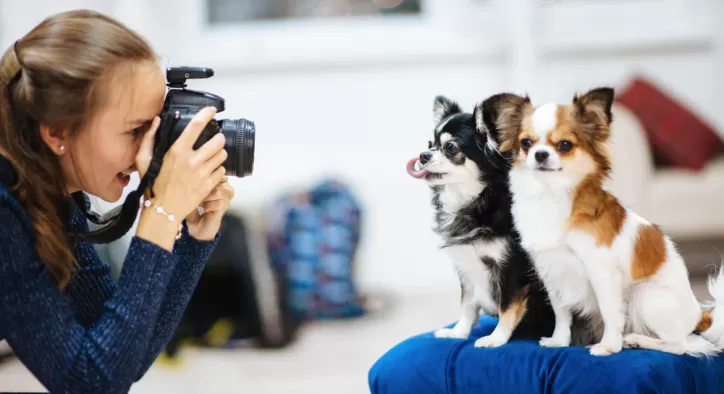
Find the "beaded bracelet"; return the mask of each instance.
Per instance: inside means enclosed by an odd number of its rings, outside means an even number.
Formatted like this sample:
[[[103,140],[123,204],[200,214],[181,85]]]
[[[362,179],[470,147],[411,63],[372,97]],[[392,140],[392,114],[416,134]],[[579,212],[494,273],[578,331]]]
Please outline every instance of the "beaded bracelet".
[[[183,225],[176,220],[175,215],[166,213],[162,206],[158,205],[154,202],[152,204],[151,200],[144,200],[144,207],[149,208],[152,206],[154,207],[156,212],[161,214],[167,217],[169,221],[178,225],[178,231],[175,238],[177,240],[181,238]]]

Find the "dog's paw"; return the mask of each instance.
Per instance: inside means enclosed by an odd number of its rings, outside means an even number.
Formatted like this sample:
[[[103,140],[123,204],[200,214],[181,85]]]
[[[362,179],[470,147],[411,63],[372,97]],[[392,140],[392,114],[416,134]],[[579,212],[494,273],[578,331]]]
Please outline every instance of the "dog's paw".
[[[623,337],[623,347],[626,348],[630,348],[634,349],[639,348],[641,347],[639,343],[639,335],[635,334],[629,334]]]
[[[622,343],[615,344],[613,343],[607,343],[601,342],[592,346],[589,351],[591,355],[598,356],[607,356],[616,353],[620,352],[622,348]]]
[[[501,346],[508,342],[506,339],[499,336],[490,335],[482,337],[475,341],[474,347],[479,348],[492,348]]]
[[[558,347],[566,347],[570,345],[570,340],[563,339],[554,337],[544,337],[540,339],[539,344],[540,346],[545,347],[555,348]]]
[[[449,338],[466,339],[470,335],[460,330],[456,330],[455,328],[440,328],[433,333],[436,338]]]

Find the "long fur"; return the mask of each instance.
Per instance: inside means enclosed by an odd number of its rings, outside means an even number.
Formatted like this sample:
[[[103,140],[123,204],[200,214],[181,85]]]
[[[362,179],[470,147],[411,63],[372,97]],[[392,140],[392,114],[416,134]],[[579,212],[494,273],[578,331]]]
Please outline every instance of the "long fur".
[[[549,293],[556,318],[556,326],[552,337],[541,340],[541,345],[554,347],[570,345],[570,323],[574,314],[604,321],[604,331],[599,341],[589,349],[592,355],[607,355],[618,352],[624,347],[637,347],[673,353],[708,356],[720,352],[724,347],[724,282],[721,274],[711,278],[709,290],[714,300],[713,305],[701,307],[691,288],[686,264],[671,240],[661,229],[622,205],[613,194],[603,188],[603,182],[609,175],[611,164],[608,146],[612,116],[613,89],[604,87],[591,90],[582,96],[576,95],[568,105],[551,103],[534,108],[529,98],[506,93],[485,103],[494,122],[507,131],[500,141],[504,151],[515,155],[509,179],[514,200],[512,210],[524,248],[532,254],[536,269]]]
[[[432,190],[432,203],[435,213],[435,231],[443,241],[442,247],[453,263],[460,279],[461,291],[461,316],[455,327],[438,329],[435,333],[437,337],[466,338],[477,321],[480,312],[498,317],[498,323],[492,334],[476,340],[475,347],[496,347],[515,339],[537,339],[552,334],[555,318],[542,283],[536,275],[529,255],[521,246],[515,229],[511,212],[512,199],[508,187],[508,174],[511,158],[500,153],[497,148],[496,130],[491,130],[475,120],[484,118],[482,105],[477,105],[472,113],[463,112],[457,104],[448,98],[437,96],[433,105],[434,132],[427,151],[419,155],[427,173],[423,178]],[[576,340],[582,344],[589,343],[588,332],[577,330]]]

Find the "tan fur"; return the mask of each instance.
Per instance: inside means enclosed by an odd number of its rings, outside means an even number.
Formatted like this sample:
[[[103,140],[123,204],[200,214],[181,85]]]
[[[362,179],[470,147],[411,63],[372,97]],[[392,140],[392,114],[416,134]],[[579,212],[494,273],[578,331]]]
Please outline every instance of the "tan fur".
[[[664,234],[662,230],[656,225],[647,225],[641,227],[638,232],[638,236],[634,247],[633,258],[631,264],[631,279],[636,280],[643,279],[651,276],[657,272],[661,266],[665,263],[667,256]]]
[[[580,98],[576,96],[571,104],[565,107],[564,113],[567,121],[573,126],[573,130],[578,140],[577,145],[584,149],[591,155],[597,166],[597,171],[602,179],[608,176],[611,170],[611,162],[609,146],[610,124],[612,117],[611,113],[604,111],[602,102],[604,99],[596,94],[589,93]]]
[[[572,103],[570,107],[573,117],[577,119],[577,123],[585,129],[584,133],[589,136],[595,136],[595,139],[602,141],[608,140],[610,133],[609,125],[612,120],[612,114],[604,110],[605,106],[602,104],[607,100],[604,93],[592,91],[582,96],[575,95]]]
[[[572,204],[572,210],[569,221],[569,226],[586,232],[595,238],[598,246],[610,247],[622,228],[626,217],[626,210],[613,195],[603,189],[602,182],[607,176],[607,171],[609,167],[609,160],[604,148],[604,141],[588,133],[588,130],[579,123],[582,119],[579,111],[581,103],[575,102],[567,106],[562,105],[558,107],[556,128],[549,135],[547,142],[555,149],[558,143],[563,140],[567,140],[573,144],[573,148],[567,152],[559,152],[561,159],[576,163],[575,168],[579,168],[587,174],[584,179],[575,189]]]
[[[620,232],[626,218],[626,211],[614,196],[602,189],[600,177],[592,175],[578,185],[574,193],[572,210],[570,218],[570,227],[579,229],[592,235],[596,238],[598,246],[610,247],[616,237]]]
[[[498,150],[502,152],[513,151],[520,149],[518,136],[520,132],[521,123],[532,113],[534,109],[528,97],[524,97],[508,93],[502,93],[491,96],[480,105],[476,107],[475,113],[476,123],[481,126],[484,116],[494,120],[497,129],[499,146]]]
[[[574,130],[574,127],[569,120],[566,114],[566,108],[559,105],[557,113],[557,123],[556,127],[548,136],[547,143],[557,151],[561,158],[571,157],[575,155],[578,145],[579,140]],[[557,149],[557,145],[564,140],[572,143],[574,148],[567,152],[562,152]]]
[[[518,325],[527,311],[527,302],[528,286],[522,289],[520,294],[516,299],[515,298],[504,312],[501,307],[499,314],[499,320],[498,324],[502,324],[508,327],[513,331]]]
[[[538,138],[534,133],[530,116],[526,116],[522,121],[522,123],[515,138],[504,140],[500,146],[504,145],[509,147],[513,150],[514,154],[513,166],[519,166],[524,164],[527,154],[527,150],[521,146],[521,141],[526,138],[530,139],[533,143],[537,143]]]
[[[701,318],[699,322],[695,328],[695,332],[699,333],[703,332],[707,330],[711,327],[713,321],[712,314],[713,310],[709,310],[703,311],[702,314]]]
[[[532,125],[531,127],[530,124],[530,119],[526,119],[526,121],[524,124],[516,145],[520,146],[520,141],[524,140],[525,139],[529,139],[531,140],[533,144],[537,143],[539,139],[538,136],[533,133]]]
[[[523,119],[529,118],[528,114],[532,114],[533,108],[528,101],[523,103],[517,103],[521,107],[516,111],[515,109],[505,110],[500,114],[499,119],[501,120],[500,125],[499,132],[503,142],[500,145],[500,151],[505,152],[511,150],[517,150],[520,146],[515,143],[520,140],[514,137],[519,134],[519,125],[522,120],[518,117],[523,117]]]

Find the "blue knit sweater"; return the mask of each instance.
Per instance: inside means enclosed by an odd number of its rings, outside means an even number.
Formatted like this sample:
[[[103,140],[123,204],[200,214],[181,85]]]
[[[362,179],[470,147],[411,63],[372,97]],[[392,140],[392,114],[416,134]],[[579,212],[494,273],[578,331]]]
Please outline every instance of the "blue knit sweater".
[[[205,264],[219,238],[211,242],[197,241],[184,230],[183,236],[176,242],[172,253],[152,243],[136,237],[132,240],[117,283],[112,279],[109,266],[102,262],[92,244],[83,240],[76,241],[74,253],[80,265],[74,272],[72,280],[63,294],[57,289],[45,265],[36,252],[33,241],[34,235],[28,214],[8,190],[17,177],[8,161],[0,155],[0,339],[6,339],[19,359],[49,391],[67,393],[84,392],[120,393],[129,391],[131,385],[142,377],[169,341],[193,292]],[[89,225],[77,209],[67,227],[72,230],[87,231]]]

